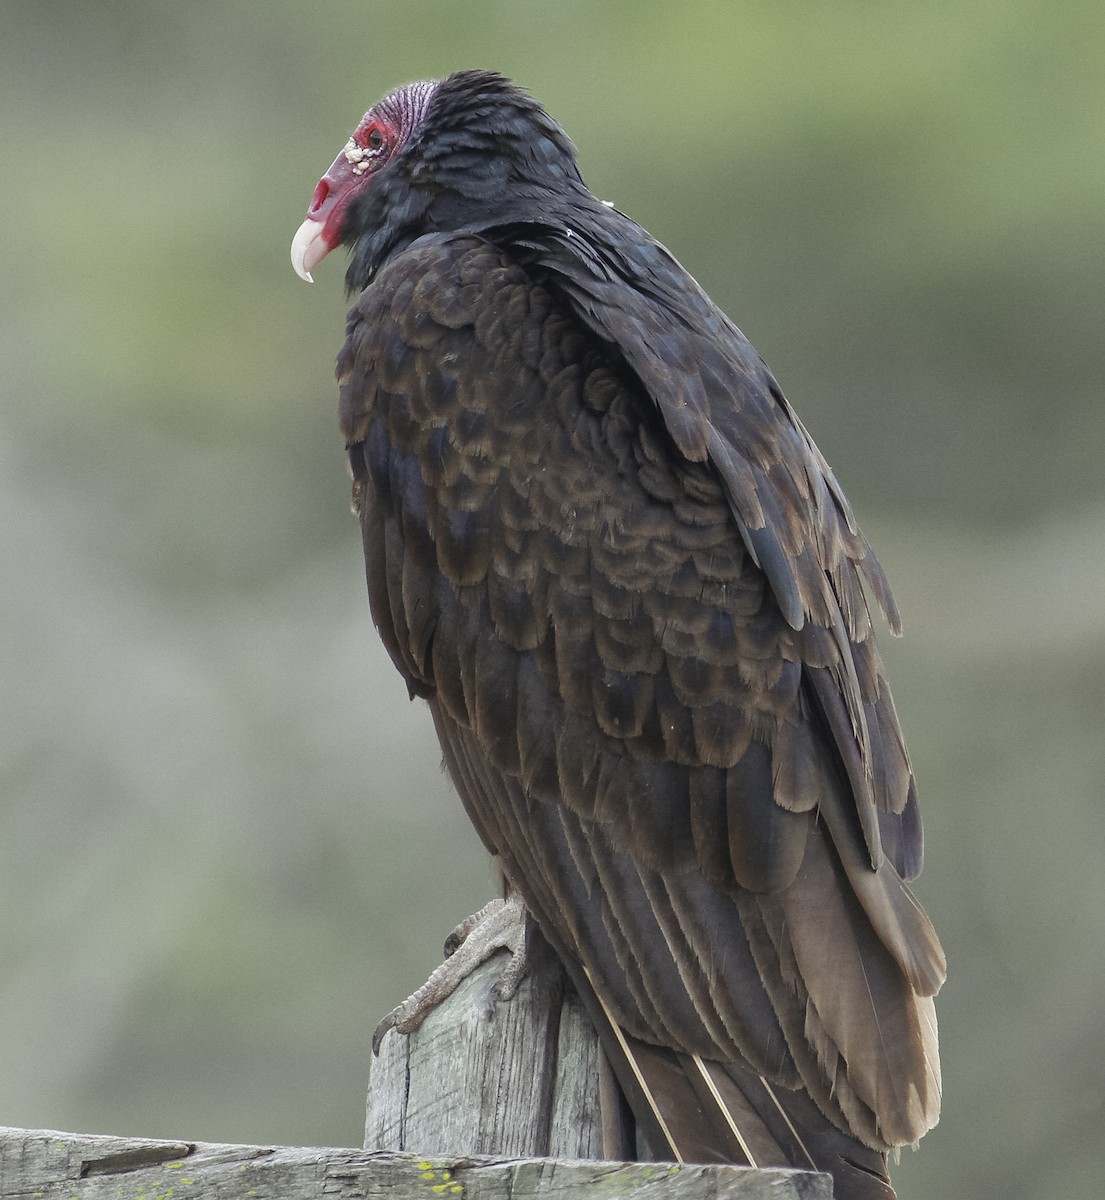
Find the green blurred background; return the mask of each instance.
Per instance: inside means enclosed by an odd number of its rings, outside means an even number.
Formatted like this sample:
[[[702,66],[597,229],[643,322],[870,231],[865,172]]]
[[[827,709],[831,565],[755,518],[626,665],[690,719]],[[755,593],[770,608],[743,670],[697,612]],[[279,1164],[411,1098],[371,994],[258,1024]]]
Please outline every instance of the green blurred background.
[[[319,177],[365,108],[394,84],[477,65],[503,70],[533,90],[575,137],[587,180],[666,242],[755,341],[836,469],[897,588],[908,637],[884,648],[921,783],[930,857],[919,890],[944,936],[953,972],[940,1004],[946,1081],[943,1124],[896,1171],[901,1197],[1039,1198],[1098,1195],[1105,1158],[1105,899],[1102,718],[1105,713],[1105,410],[1099,400],[1105,368],[1105,7],[1095,2],[909,3],[392,2],[32,2],[0,5],[0,663],[0,1123],[230,1141],[359,1144],[372,1025],[437,962],[443,933],[492,893],[491,872],[442,776],[427,712],[411,706],[370,625],[330,378],[345,312],[338,255],[305,287],[290,270],[287,247]]]

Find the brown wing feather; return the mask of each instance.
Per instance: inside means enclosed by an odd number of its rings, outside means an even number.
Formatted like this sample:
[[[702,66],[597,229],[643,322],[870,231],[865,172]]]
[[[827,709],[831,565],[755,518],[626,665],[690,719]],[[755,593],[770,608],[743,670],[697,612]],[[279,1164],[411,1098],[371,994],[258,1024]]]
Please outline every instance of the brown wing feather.
[[[825,569],[801,574],[802,594],[824,622],[788,620],[734,513],[733,488],[707,453],[689,458],[628,364],[500,249],[475,237],[427,238],[388,263],[356,303],[339,366],[343,422],[356,480],[374,620],[411,693],[429,697],[449,769],[476,826],[584,991],[592,979],[606,1011],[629,1037],[753,1073],[781,1089],[808,1093],[824,1117],[877,1151],[918,1138],[935,1120],[939,1091],[929,996],[942,979],[943,960],[930,925],[900,879],[918,864],[919,829],[908,762],[872,639],[857,571],[865,573],[886,606],[889,594],[818,456],[771,488],[763,479],[784,470],[768,429],[752,430],[762,468],[732,465],[789,553],[825,555]],[[838,512],[818,548],[775,505],[780,495],[805,504],[814,489]]]

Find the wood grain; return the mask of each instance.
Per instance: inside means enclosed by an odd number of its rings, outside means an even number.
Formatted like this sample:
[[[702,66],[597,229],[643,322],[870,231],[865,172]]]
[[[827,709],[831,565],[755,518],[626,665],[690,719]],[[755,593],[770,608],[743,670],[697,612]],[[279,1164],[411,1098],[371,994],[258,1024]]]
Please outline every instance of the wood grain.
[[[434,1200],[539,1200],[574,1196],[621,1200],[832,1200],[829,1177],[787,1170],[752,1171],[748,1168],[516,1158],[432,1156],[347,1149],[232,1145],[85,1135],[0,1127],[0,1199],[7,1200],[233,1200]]]

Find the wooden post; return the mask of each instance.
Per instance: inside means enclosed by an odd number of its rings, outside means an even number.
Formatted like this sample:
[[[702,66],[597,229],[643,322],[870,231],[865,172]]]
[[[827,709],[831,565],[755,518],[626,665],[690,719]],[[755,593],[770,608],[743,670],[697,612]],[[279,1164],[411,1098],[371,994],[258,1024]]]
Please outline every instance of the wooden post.
[[[541,942],[531,950],[529,972],[510,1002],[496,1003],[491,991],[508,959],[505,951],[496,954],[475,971],[409,1037],[388,1032],[373,1065],[368,1097],[365,1142],[366,1150],[402,1150],[438,1154],[488,1154],[580,1159],[603,1159],[598,1097],[601,1055],[594,1029],[547,947]]]

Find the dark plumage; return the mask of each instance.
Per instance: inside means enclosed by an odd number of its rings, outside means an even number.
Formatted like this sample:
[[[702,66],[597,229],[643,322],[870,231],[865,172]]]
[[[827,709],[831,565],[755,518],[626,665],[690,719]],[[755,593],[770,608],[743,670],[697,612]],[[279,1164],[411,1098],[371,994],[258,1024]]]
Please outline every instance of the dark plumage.
[[[885,1151],[916,1140],[937,1121],[940,1089],[932,999],[944,979],[944,957],[929,921],[903,882],[921,868],[921,827],[909,761],[874,642],[865,590],[898,630],[888,585],[834,477],[755,350],[662,245],[584,187],[569,139],[532,98],[495,73],[465,72],[395,92],[370,111],[321,184],[292,253],[303,274],[339,241],[353,246],[347,284],[356,297],[338,367],[342,429],[350,450],[374,623],[411,692],[428,700],[450,773],[473,822],[590,1006],[637,1117],[656,1155],[819,1166],[834,1172],[838,1197],[886,1196]],[[636,1054],[646,1087],[625,1062]]]

